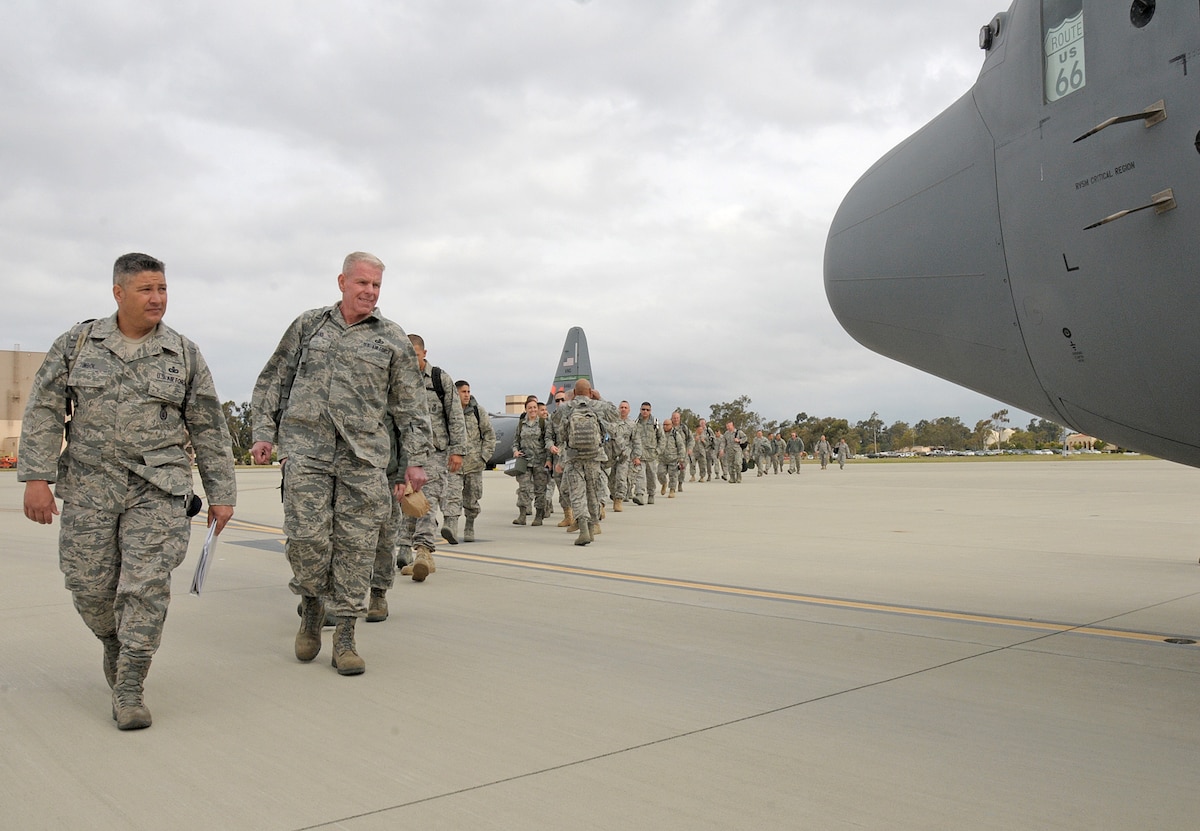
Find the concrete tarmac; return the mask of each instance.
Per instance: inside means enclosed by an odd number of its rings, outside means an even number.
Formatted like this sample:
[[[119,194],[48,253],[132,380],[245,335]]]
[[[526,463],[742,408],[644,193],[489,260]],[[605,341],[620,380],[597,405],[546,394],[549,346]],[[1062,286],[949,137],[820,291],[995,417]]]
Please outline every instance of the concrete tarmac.
[[[398,578],[388,621],[357,627],[366,674],[341,678],[329,664],[331,629],[314,663],[295,660],[296,600],[286,588],[277,469],[240,470],[238,513],[223,535],[202,596],[187,593],[204,530],[195,526],[188,560],[177,570],[164,640],[146,683],[153,727],[123,734],[113,724],[99,645],[76,615],[57,567],[57,530],[26,521],[14,473],[0,472],[0,827],[19,829],[689,829],[1193,829],[1200,814],[1200,658],[1199,471],[1160,461],[1059,459],[1037,462],[860,463],[729,483],[688,483],[679,497],[609,515],[595,544],[580,548],[556,525],[514,527],[514,481],[488,472],[477,542],[439,548],[436,572],[422,585]]]

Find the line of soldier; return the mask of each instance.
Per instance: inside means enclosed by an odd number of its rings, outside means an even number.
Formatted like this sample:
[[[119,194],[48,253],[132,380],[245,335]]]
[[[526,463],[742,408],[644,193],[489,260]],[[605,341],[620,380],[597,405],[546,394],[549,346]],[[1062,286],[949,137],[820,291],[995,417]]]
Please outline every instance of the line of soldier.
[[[23,421],[17,480],[25,483],[24,514],[45,526],[60,514],[55,497],[62,500],[59,563],[78,613],[102,645],[102,668],[111,693],[112,717],[120,730],[144,729],[153,723],[144,699],[144,682],[160,641],[170,599],[171,573],[186,556],[191,518],[200,508],[192,480],[192,449],[209,506],[208,525],[218,535],[233,516],[236,497],[232,442],[210,371],[195,343],[162,323],[167,307],[166,265],[150,255],[135,253],[119,256],[113,267],[114,314],[74,326],[55,340],[35,377]],[[424,490],[446,516],[440,535],[455,545],[460,515],[467,516],[464,536],[470,540],[482,485],[482,470],[496,443],[489,418],[470,395],[470,386],[427,364],[423,341],[384,316],[377,306],[385,265],[372,254],[356,251],[345,258],[337,280],[342,299],[333,305],[304,312],[291,323],[257,379],[252,400],[253,462],[263,465],[280,458],[287,557],[293,574],[288,587],[300,597],[301,624],[293,648],[299,661],[312,661],[321,650],[321,631],[328,615],[335,623],[331,664],[343,676],[366,671],[354,640],[357,619],[386,619],[393,551],[401,543],[414,553],[407,573],[420,582],[434,571],[431,520],[410,518],[398,507],[401,497]]]

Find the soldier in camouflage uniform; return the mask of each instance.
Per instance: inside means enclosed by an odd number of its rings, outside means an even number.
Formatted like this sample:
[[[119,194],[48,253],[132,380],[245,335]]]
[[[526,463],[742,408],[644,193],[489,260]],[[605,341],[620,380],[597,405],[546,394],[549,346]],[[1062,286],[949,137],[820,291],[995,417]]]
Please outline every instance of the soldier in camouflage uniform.
[[[232,516],[236,497],[231,439],[209,370],[196,345],[160,322],[168,306],[164,264],[152,257],[134,252],[116,259],[113,292],[118,308],[113,316],[74,327],[55,341],[34,379],[22,426],[17,479],[26,483],[23,512],[31,520],[48,525],[59,512],[49,482],[63,502],[59,547],[60,567],[78,613],[103,645],[103,668],[112,693],[112,716],[122,730],[149,727],[152,719],[143,699],[145,677],[159,644],[170,598],[170,572],[183,561],[188,545],[193,477],[185,446],[191,442],[209,503],[208,520],[218,534]],[[64,424],[68,406],[72,409],[67,444],[63,449]]]
[[[763,431],[759,430],[756,433],[751,449],[756,467],[756,476],[761,477],[769,473],[770,458],[773,453],[773,445],[772,441],[763,435]]]
[[[438,531],[437,508],[441,507],[446,518],[453,517],[455,526],[462,507],[450,503],[447,492],[449,476],[461,470],[466,446],[465,426],[460,400],[449,374],[427,362],[424,340],[413,333],[409,338],[413,345],[423,377],[434,448],[425,466],[427,481],[423,491],[429,500],[432,509],[420,518],[404,517],[397,540],[404,564],[400,573],[422,583],[436,568],[433,558]],[[385,603],[385,593],[390,584],[387,566],[378,557],[375,564],[376,574],[383,576],[372,580],[372,604],[378,607]],[[456,528],[452,530],[444,523],[441,536],[457,545]]]
[[[719,456],[726,471],[727,480],[732,484],[741,483],[742,477],[743,448],[747,441],[744,431],[736,428],[733,422],[728,422],[726,431],[719,439],[720,447]]]
[[[679,435],[682,439],[685,445],[685,452],[683,462],[685,471],[688,460],[691,458],[693,450],[693,437],[690,431],[686,429],[682,422],[682,416],[681,411],[677,410],[672,413],[671,420],[674,430],[678,431]],[[683,493],[684,478],[682,469],[677,484],[677,492]]]
[[[789,458],[789,473],[800,473],[802,459],[805,447],[803,440],[793,431],[786,447]]]
[[[772,464],[772,469],[773,473],[778,474],[782,473],[784,466],[784,457],[786,449],[786,443],[783,439],[780,433],[772,434],[773,449]]]
[[[633,499],[634,505],[653,504],[655,491],[658,486],[656,475],[657,457],[661,431],[652,414],[650,401],[641,403],[639,416],[633,427],[636,444],[640,450],[632,456],[634,482],[635,484]]]
[[[521,416],[512,447],[513,458],[526,458],[526,472],[517,476],[517,505],[519,513],[513,524],[525,526],[528,514],[534,512],[533,526],[541,526],[546,515],[547,483],[550,478],[547,447],[549,420],[541,414],[536,396],[529,396],[526,401],[525,413]]]
[[[451,475],[452,488],[456,479],[460,484],[461,497],[459,502],[463,507],[465,522],[463,533],[463,542],[474,542],[474,522],[480,511],[480,501],[483,491],[483,471],[495,450],[497,439],[488,414],[478,403],[471,393],[470,384],[464,380],[458,380],[455,385],[462,405],[466,438],[466,449],[461,472]]]
[[[575,545],[587,545],[599,532],[601,487],[601,442],[604,432],[609,432],[620,418],[616,407],[609,402],[603,400],[586,379],[578,379],[570,399],[560,410],[563,428],[559,433],[563,441],[563,446],[551,446],[551,452],[560,458],[563,469],[563,481],[569,495],[574,518],[579,533]],[[585,447],[579,442],[573,420],[582,411],[590,411],[600,432],[594,450]]]
[[[287,537],[286,553],[294,575],[288,587],[301,598],[301,623],[294,649],[299,661],[312,661],[319,652],[326,607],[337,621],[332,662],[340,675],[364,673],[366,664],[356,651],[355,622],[367,614],[367,598],[379,534],[400,488],[388,489],[387,467],[394,454],[391,438],[395,433],[400,454],[408,461],[403,480],[416,491],[427,481],[423,467],[432,451],[431,429],[416,355],[403,329],[376,309],[384,264],[370,254],[356,252],[347,256],[337,282],[343,298],[335,305],[302,313],[288,328],[258,378],[252,398],[254,444],[250,452],[255,463],[268,464],[276,444],[284,464],[284,530]],[[385,424],[390,416],[394,430]]]
[[[693,463],[699,474],[699,482],[711,481],[715,436],[712,431],[707,425],[707,421],[701,418],[693,438]]]
[[[686,456],[686,432],[683,427],[676,426],[672,418],[663,422],[658,451],[659,477],[662,493],[674,499],[681,482]]]
[[[619,420],[612,425],[610,437],[611,445],[611,468],[609,472],[609,489],[613,502],[613,511],[623,512],[623,503],[628,497],[631,483],[630,462],[633,455],[640,455],[640,445],[636,444],[632,423],[629,419],[630,407],[629,402],[622,400],[618,406]]]

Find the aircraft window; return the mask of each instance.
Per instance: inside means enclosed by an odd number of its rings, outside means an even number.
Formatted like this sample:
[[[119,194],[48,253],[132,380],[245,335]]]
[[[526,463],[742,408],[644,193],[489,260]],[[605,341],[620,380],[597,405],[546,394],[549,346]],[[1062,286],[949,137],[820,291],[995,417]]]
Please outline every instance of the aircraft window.
[[[1141,28],[1147,25],[1155,14],[1156,0],[1134,0],[1131,7],[1130,15],[1132,24],[1137,28]]]
[[[1042,7],[1044,58],[1044,95],[1047,103],[1052,103],[1084,87],[1086,83],[1086,74],[1084,42],[1083,0],[1043,0]]]

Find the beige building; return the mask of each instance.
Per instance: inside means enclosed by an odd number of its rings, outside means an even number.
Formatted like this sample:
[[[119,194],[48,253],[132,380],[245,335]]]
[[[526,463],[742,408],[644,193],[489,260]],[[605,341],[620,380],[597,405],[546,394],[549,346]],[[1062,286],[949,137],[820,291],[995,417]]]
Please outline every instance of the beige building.
[[[3,410],[0,414],[0,457],[17,456],[22,419],[34,376],[44,360],[46,353],[9,350],[0,350],[0,389],[4,393]]]

